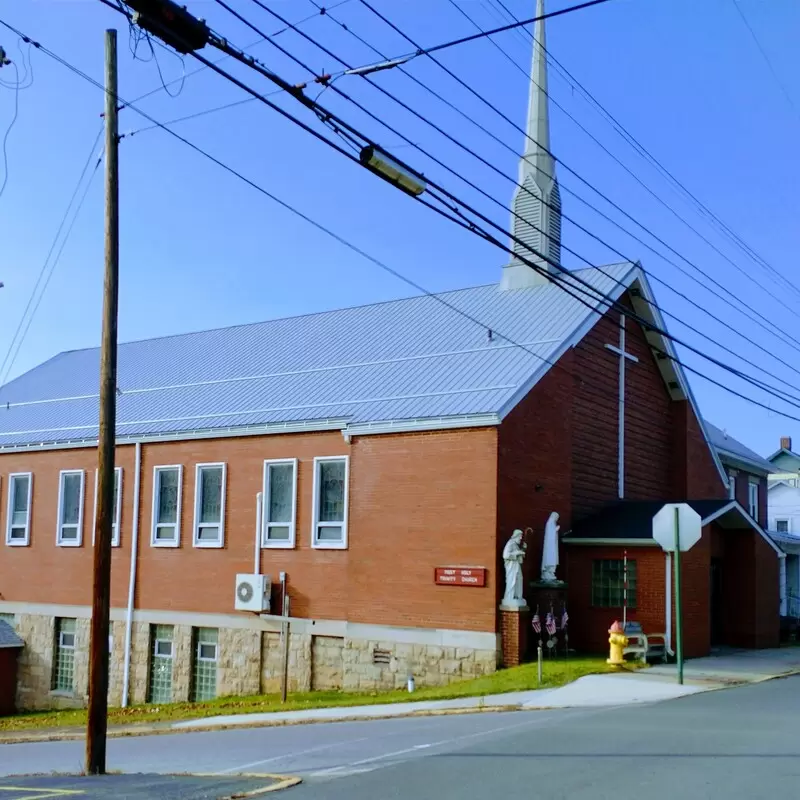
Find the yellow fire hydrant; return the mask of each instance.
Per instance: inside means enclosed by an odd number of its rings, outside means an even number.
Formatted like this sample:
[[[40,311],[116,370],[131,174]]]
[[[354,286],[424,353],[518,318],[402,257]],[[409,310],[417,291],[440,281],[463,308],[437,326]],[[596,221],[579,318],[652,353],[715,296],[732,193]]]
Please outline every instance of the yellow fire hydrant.
[[[609,665],[621,666],[624,664],[623,653],[623,648],[627,645],[628,640],[619,621],[615,621],[609,630],[610,657],[606,660]]]

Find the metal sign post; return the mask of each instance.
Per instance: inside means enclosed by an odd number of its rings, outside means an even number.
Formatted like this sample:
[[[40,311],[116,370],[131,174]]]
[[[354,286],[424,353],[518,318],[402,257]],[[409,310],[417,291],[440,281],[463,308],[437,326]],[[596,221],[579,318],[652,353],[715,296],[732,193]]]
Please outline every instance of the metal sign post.
[[[653,539],[659,544],[665,552],[674,552],[674,573],[676,656],[678,683],[684,684],[684,671],[682,627],[681,568],[681,552],[690,550],[702,537],[702,520],[699,514],[687,503],[666,504],[654,517],[652,524]]]
[[[683,646],[682,639],[682,615],[681,592],[681,557],[680,534],[680,512],[677,505],[674,510],[674,537],[675,554],[674,573],[675,595],[676,639],[676,657],[678,677],[678,683],[682,685],[684,681]]]

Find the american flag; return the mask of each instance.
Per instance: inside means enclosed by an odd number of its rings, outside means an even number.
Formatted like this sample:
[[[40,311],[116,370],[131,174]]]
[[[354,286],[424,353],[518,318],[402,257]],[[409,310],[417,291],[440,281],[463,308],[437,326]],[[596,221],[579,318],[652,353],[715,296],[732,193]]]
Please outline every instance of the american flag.
[[[561,620],[561,628],[566,629],[569,619],[566,607],[564,607],[563,610]]]
[[[532,620],[532,625],[533,629],[537,634],[541,632],[541,622],[538,610],[534,614]]]
[[[549,635],[553,636],[556,632],[556,624],[555,619],[552,612],[548,612],[546,616],[545,627]]]

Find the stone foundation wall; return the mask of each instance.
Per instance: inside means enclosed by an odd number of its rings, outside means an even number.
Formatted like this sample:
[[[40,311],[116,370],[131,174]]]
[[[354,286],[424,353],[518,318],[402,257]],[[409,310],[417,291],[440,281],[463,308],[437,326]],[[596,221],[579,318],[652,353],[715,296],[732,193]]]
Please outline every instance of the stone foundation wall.
[[[497,666],[497,652],[493,650],[413,644],[305,633],[305,625],[293,624],[289,639],[288,666],[288,690],[295,693],[316,690],[372,690],[404,688],[409,674],[413,674],[417,686],[440,685],[493,672]],[[41,615],[16,614],[16,629],[25,642],[19,661],[17,704],[20,710],[84,706],[87,700],[89,619],[76,619],[75,681],[73,693],[51,692],[55,637],[55,618]],[[277,631],[222,627],[218,629],[217,696],[269,694],[280,691],[283,658],[281,634]],[[148,695],[152,644],[150,623],[136,622],[132,625],[129,703],[146,703]],[[173,625],[172,702],[183,702],[189,700],[192,684],[193,654],[193,628],[188,625]],[[109,704],[121,706],[123,690],[125,621],[113,620],[111,628],[113,640],[110,662]]]

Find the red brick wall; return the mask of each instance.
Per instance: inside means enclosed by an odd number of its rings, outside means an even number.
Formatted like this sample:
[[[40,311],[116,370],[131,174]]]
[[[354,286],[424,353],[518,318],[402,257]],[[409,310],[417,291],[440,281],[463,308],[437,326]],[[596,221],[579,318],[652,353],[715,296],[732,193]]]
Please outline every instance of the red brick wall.
[[[22,650],[15,648],[0,648],[0,717],[13,715],[16,710],[17,672],[18,657]]]
[[[568,408],[573,391],[572,353],[568,352],[507,417],[500,426],[498,436],[498,516],[497,569],[502,571],[502,550],[514,529],[532,527],[534,534],[527,539],[528,552],[523,566],[526,590],[530,580],[538,580],[541,561],[544,527],[551,511],[559,511],[562,532],[569,530],[572,480],[572,415],[563,411]],[[503,578],[498,583],[498,603],[503,589]]]
[[[672,402],[672,437],[673,441],[672,460],[672,487],[675,499],[710,499],[727,497],[728,489],[716,465],[699,423],[690,403],[686,400]]]
[[[619,343],[619,313],[613,310],[599,321],[574,351],[576,386],[573,408],[574,449],[573,490],[574,515],[580,517],[597,510],[618,498],[618,427],[619,357],[604,346]],[[626,365],[625,451],[625,499],[662,499],[669,481],[671,462],[671,402],[654,357],[639,324],[628,320],[626,326],[626,350],[640,360]]]
[[[749,512],[749,485],[751,481],[759,483],[759,495],[758,512],[756,521],[765,528],[767,524],[768,485],[766,476],[757,476],[740,470],[736,476],[736,498],[745,510]]]
[[[136,602],[138,607],[203,612],[233,612],[234,574],[253,571],[256,493],[262,489],[263,459],[294,457],[299,459],[296,550],[262,550],[262,569],[276,581],[280,570],[287,571],[293,615],[397,625],[410,625],[495,631],[497,457],[495,428],[443,432],[357,438],[348,446],[339,432],[250,437],[147,444],[142,447],[142,468],[139,565]],[[0,600],[88,605],[91,585],[91,531],[96,455],[95,449],[0,454],[0,531],[5,532],[7,474],[16,471],[34,472],[31,547],[2,547],[0,566]],[[313,457],[350,454],[349,549],[341,551],[311,549]],[[228,466],[224,549],[201,549],[191,546],[196,463],[224,461]],[[150,542],[154,465],[183,464],[181,548],[152,548]],[[83,547],[56,547],[56,525],[59,469],[86,469]],[[112,604],[118,607],[126,604],[130,558],[134,447],[118,447],[117,463],[123,467],[122,547],[114,549],[112,559]],[[453,564],[488,567],[487,588],[434,586],[433,567]]]

